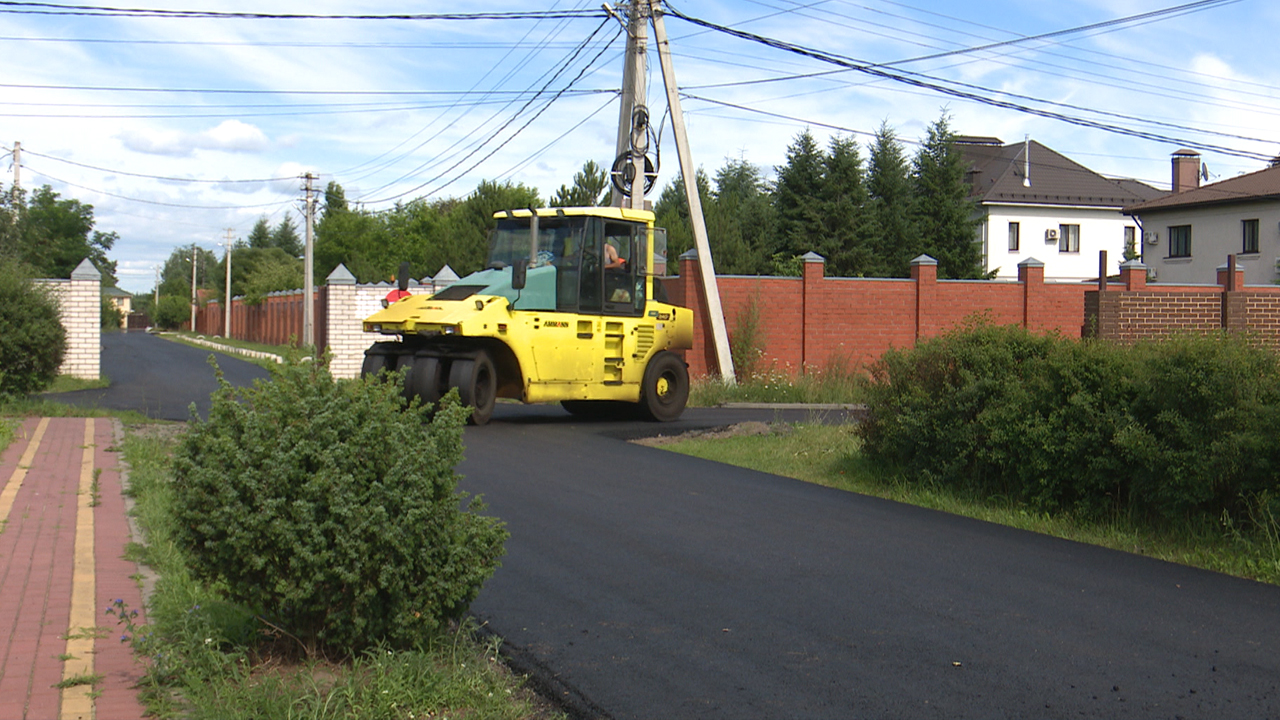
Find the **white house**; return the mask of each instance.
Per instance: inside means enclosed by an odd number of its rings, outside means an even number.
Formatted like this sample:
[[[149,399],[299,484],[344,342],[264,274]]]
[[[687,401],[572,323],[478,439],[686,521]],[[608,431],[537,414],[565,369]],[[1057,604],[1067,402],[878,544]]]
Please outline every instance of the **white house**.
[[[1098,251],[1108,251],[1108,274],[1117,274],[1127,244],[1137,247],[1138,225],[1120,211],[1126,206],[1158,197],[1164,193],[1138,181],[1108,179],[1034,141],[1007,145],[997,138],[958,136],[957,144],[968,164],[968,180],[980,209],[978,239],[982,244],[985,269],[1001,279],[1016,279],[1019,263],[1032,257],[1044,263],[1046,281],[1068,282],[1098,278]]]
[[[1202,186],[1200,182],[1200,156],[1191,150],[1180,150],[1173,154],[1172,168],[1174,192],[1164,197],[1126,207],[1124,212],[1141,225],[1143,240],[1143,260],[1156,282],[1189,283],[1212,283],[1217,269],[1234,253],[1247,284],[1272,284],[1280,278],[1277,268],[1280,263],[1280,157],[1265,169]]]

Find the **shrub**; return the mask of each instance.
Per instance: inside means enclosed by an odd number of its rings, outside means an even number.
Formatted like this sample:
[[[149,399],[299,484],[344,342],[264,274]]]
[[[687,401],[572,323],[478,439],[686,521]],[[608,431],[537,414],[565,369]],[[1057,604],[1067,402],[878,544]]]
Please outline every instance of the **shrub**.
[[[124,313],[116,304],[104,296],[101,301],[101,308],[100,312],[101,324],[102,331],[117,331],[122,327],[124,319]]]
[[[190,321],[190,301],[174,294],[161,297],[152,315],[152,319],[156,327],[168,330],[177,329],[185,322]]]
[[[274,373],[274,380],[236,391],[220,377],[207,423],[196,418],[174,457],[178,543],[191,554],[196,576],[226,584],[228,596],[301,640],[310,652],[320,647],[350,654],[383,642],[390,647],[412,647],[464,612],[497,565],[507,533],[497,520],[478,515],[484,505],[457,492],[454,468],[462,459],[461,434],[467,411],[450,395],[428,423],[416,405],[405,411],[396,383],[333,380],[324,362],[300,362],[295,354]]]
[[[1276,492],[1280,461],[1280,371],[1275,354],[1249,345],[1247,339],[1229,335],[1189,336],[1132,346],[1033,335],[1022,329],[978,324],[923,342],[912,350],[888,352],[873,368],[873,383],[867,392],[869,417],[859,430],[869,457],[899,467],[909,480],[945,483],[988,496],[1001,496],[1045,510],[1064,510],[1093,515],[1125,510],[1169,524],[1194,517],[1216,521],[1226,514],[1247,523],[1252,499]]]
[[[66,352],[66,334],[61,322],[57,301],[48,287],[34,282],[20,266],[12,262],[0,262],[0,398],[22,396],[46,389],[56,377]]]

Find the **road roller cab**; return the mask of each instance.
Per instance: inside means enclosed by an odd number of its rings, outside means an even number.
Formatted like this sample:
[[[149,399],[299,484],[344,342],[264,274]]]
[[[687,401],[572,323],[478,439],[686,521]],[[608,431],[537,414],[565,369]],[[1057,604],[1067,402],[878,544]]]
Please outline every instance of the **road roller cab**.
[[[498,225],[491,235],[488,266],[433,295],[409,295],[364,320],[364,331],[388,337],[367,349],[362,374],[403,369],[404,396],[432,404],[451,388],[457,388],[462,401],[473,408],[472,423],[483,424],[489,420],[497,397],[529,403],[559,402],[570,412],[587,415],[630,405],[652,420],[669,421],[680,417],[688,397],[689,379],[681,353],[692,346],[693,319],[690,310],[669,304],[657,279],[666,273],[665,230],[654,228],[652,212],[630,209],[591,207],[508,211],[497,214]]]

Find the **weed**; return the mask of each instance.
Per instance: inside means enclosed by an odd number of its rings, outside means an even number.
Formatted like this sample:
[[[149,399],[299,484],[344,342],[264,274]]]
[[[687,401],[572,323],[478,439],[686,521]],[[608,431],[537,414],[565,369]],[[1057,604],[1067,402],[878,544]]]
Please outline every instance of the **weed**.
[[[90,499],[89,506],[94,507],[99,506],[101,502],[100,485],[100,477],[102,472],[102,468],[94,468],[90,488]]]
[[[59,636],[63,640],[79,639],[102,639],[107,637],[112,628],[101,626],[97,626],[92,628],[86,627],[79,628],[75,633],[65,633]]]
[[[101,674],[78,674],[67,678],[57,683],[52,687],[63,689],[85,685],[94,686],[102,682],[105,676]]]

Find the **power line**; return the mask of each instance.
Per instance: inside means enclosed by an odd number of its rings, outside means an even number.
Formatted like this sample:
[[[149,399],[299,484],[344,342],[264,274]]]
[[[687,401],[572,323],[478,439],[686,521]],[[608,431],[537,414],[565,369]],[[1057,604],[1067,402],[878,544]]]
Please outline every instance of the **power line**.
[[[866,63],[858,60],[690,17],[668,6],[666,12],[687,22],[735,37],[878,77],[991,106],[1060,121],[1079,126],[1147,140],[1180,145],[1190,148],[1265,161],[1273,157],[1265,154],[1148,132],[1010,102],[938,84],[950,81],[918,73],[900,74],[886,70],[883,65]],[[993,92],[982,87],[982,92]]]
[[[167,88],[115,86],[92,86],[0,83],[1,88],[120,92],[194,94],[294,95],[336,96],[448,96],[478,94],[507,94],[516,95],[527,94],[528,90],[516,91],[460,91],[392,90],[299,90],[208,88]],[[614,92],[610,89],[602,90],[580,90],[575,92],[585,94],[595,92]]]
[[[24,162],[23,168],[49,180],[82,190],[116,198],[132,202],[169,207],[188,209],[217,210],[228,210],[257,209],[271,207],[276,207],[284,203],[293,202],[291,200],[252,205],[224,206],[209,206],[173,203],[164,202],[132,197],[81,185],[55,177],[38,169],[32,168]]]
[[[220,184],[239,183],[264,183],[295,180],[297,176],[253,179],[234,179],[212,180],[158,176],[105,168],[47,155],[24,148],[23,153],[88,169],[115,174],[144,178],[176,182]]]
[[[475,50],[500,49],[518,47],[518,43],[483,42],[479,41],[463,42],[314,42],[288,41],[218,41],[99,38],[30,37],[12,36],[0,36],[0,42],[16,42],[92,44],[148,45],[163,46],[250,47],[311,48],[378,49],[399,50],[410,49]],[[559,46],[570,49],[575,43],[565,42]]]
[[[520,12],[447,13],[425,14],[309,14],[236,12],[134,8],[123,8],[87,5],[70,5],[36,2],[15,2],[0,0],[0,13],[64,15],[148,17],[177,18],[299,20],[410,20],[414,21],[433,20],[512,20],[608,17],[603,10],[575,10]]]
[[[491,157],[513,140],[526,128],[546,111],[592,67],[622,32],[620,28],[612,40],[603,46],[600,50],[579,72],[569,83],[552,97],[528,120],[500,144],[461,173],[458,177],[464,175]],[[417,191],[442,178],[475,154],[479,149],[478,147],[435,177],[408,190],[386,198],[366,201],[372,203],[388,202]],[[562,71],[568,67],[581,51],[585,49],[598,32],[610,21],[607,17],[581,45],[578,51],[565,64],[562,69],[545,84],[538,94],[548,89],[550,85]],[[507,122],[492,133],[485,143],[497,138],[497,136],[528,108],[532,101],[531,99]],[[427,193],[428,196],[437,192],[458,179],[455,178]]]

